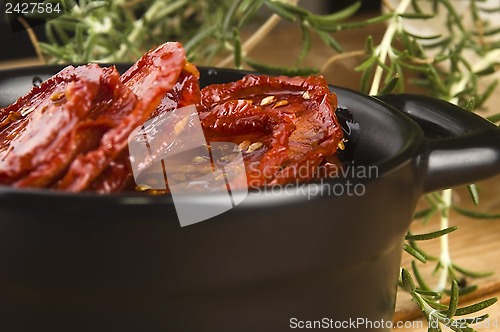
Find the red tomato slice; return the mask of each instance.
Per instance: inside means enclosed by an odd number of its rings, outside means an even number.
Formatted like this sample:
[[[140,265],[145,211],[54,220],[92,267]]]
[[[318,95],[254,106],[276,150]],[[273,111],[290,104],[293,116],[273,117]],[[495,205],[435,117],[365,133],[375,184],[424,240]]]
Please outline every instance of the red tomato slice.
[[[221,140],[234,142],[242,147],[247,168],[247,176],[250,187],[283,183],[296,179],[301,180],[308,180],[316,176],[316,167],[325,162],[325,157],[335,153],[343,137],[343,133],[335,114],[337,103],[336,96],[329,91],[328,86],[323,77],[272,77],[248,75],[239,81],[226,84],[211,85],[202,90],[202,100],[199,110],[208,140],[216,141]]]
[[[64,178],[57,184],[56,188],[71,191],[78,191],[85,190],[108,166],[114,160],[126,149],[128,142],[128,137],[132,131],[146,121],[156,109],[167,92],[173,89],[186,63],[185,52],[180,43],[166,43],[147,53],[120,77],[121,83],[132,91],[137,97],[137,102],[132,109],[107,107],[95,121],[102,119],[118,119],[116,126],[108,130],[102,137],[98,148],[77,157],[72,163]],[[120,102],[120,94],[110,103]]]
[[[160,104],[150,117],[150,119],[175,109],[190,105],[199,103],[201,97],[199,83],[199,72],[195,66],[187,61],[173,89],[166,94],[161,101]],[[93,181],[89,189],[102,194],[107,193],[117,192],[125,190],[133,190],[136,186],[132,175],[132,171],[129,158],[128,150],[126,151],[109,165],[101,175]]]
[[[0,183],[9,183],[19,187],[38,187],[50,185],[60,176],[76,154],[85,149],[90,145],[89,139],[82,137],[76,129],[78,123],[90,113],[100,90],[113,89],[105,78],[112,74],[110,70],[103,69],[96,65],[89,65],[76,68],[69,66],[37,87],[33,88],[29,93],[7,108],[0,110]]]

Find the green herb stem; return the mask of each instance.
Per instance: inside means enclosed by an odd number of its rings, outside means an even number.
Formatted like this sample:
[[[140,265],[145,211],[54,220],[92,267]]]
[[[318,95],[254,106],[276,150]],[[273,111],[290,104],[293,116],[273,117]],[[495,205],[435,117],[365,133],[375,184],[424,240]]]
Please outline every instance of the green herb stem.
[[[245,56],[253,50],[276,26],[281,20],[280,16],[276,14],[272,14],[266,22],[253,34],[242,44],[241,51],[243,56]],[[219,67],[225,67],[229,65],[233,60],[235,54],[231,54],[219,62],[216,66]],[[298,2],[298,0],[290,0],[287,3],[295,6]]]
[[[402,0],[396,9],[394,13],[391,21],[384,34],[381,44],[377,47],[375,51],[382,64],[386,61],[387,57],[392,51],[392,43],[395,35],[397,31],[401,26],[401,18],[400,14],[404,13],[410,5],[412,1],[410,0]],[[370,95],[374,95],[378,94],[384,71],[384,67],[380,65],[376,67],[375,73],[369,93]]]
[[[472,66],[471,70],[466,70],[464,76],[457,82],[453,84],[450,88],[451,103],[457,104],[459,100],[458,95],[466,88],[473,76],[482,71],[494,65],[498,64],[500,57],[500,49],[493,49],[487,53],[483,56]]]
[[[444,234],[444,235],[440,237],[440,256],[439,260],[441,267],[441,271],[440,276],[436,290],[440,292],[444,290],[448,282],[449,268],[452,263],[449,250],[449,241],[448,234]],[[441,212],[440,225],[440,229],[443,230],[449,228],[449,210],[451,206],[452,202],[452,189],[447,189],[443,190],[441,195],[443,203],[443,208]]]

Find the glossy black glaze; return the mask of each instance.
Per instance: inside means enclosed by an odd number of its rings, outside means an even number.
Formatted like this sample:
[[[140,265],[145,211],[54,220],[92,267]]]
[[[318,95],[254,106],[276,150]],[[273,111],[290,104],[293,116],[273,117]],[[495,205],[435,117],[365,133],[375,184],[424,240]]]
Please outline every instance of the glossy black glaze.
[[[418,123],[424,131],[429,140],[428,152],[424,153],[422,163],[427,163],[427,170],[424,176],[424,190],[428,192],[456,185],[468,183],[498,174],[500,170],[500,131],[494,124],[486,122],[483,118],[444,101],[425,96],[404,94],[380,96],[378,98],[402,111]]]
[[[352,158],[355,165],[377,165],[379,173],[367,178],[332,179],[323,183],[323,188],[347,185],[347,181],[364,186],[364,195],[337,195],[318,192],[319,184],[313,183],[289,193],[266,194],[253,191],[241,205],[210,220],[180,228],[170,197],[147,197],[137,194],[98,196],[91,194],[68,194],[36,190],[0,189],[0,323],[3,331],[102,331],[271,332],[290,331],[290,319],[347,321],[365,318],[373,322],[388,321],[392,319],[403,237],[411,221],[416,202],[423,192],[431,188],[474,180],[500,171],[499,162],[478,156],[475,167],[484,167],[484,174],[475,174],[474,167],[457,179],[432,171],[434,156],[443,152],[436,141],[425,138],[453,130],[432,111],[425,135],[418,125],[400,112],[381,101],[342,88],[333,88],[338,95],[340,106],[348,108],[361,127]],[[0,73],[0,103],[27,91],[34,76],[53,73],[54,67]],[[202,69],[202,83],[232,81],[243,75],[236,71]],[[495,139],[500,131],[482,120],[470,123],[470,131],[486,131]],[[475,141],[490,154],[500,154],[498,142]],[[11,80],[24,87],[9,94],[2,88]],[[446,145],[455,156],[465,142],[461,139],[454,139],[458,146]],[[423,124],[424,115],[416,117],[404,104],[402,109]],[[357,328],[366,331],[379,330],[363,324]],[[425,115],[432,102],[417,112]],[[447,104],[441,106],[451,112],[457,111]]]

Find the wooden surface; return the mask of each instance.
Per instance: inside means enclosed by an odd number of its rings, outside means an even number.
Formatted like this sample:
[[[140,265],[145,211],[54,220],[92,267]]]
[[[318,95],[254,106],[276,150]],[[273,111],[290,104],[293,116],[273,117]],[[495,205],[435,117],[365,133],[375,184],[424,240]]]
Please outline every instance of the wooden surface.
[[[475,284],[479,286],[478,290],[459,303],[460,307],[492,297],[500,297],[500,220],[473,220],[452,212],[450,219],[450,226],[457,225],[459,229],[449,236],[451,256],[453,262],[464,268],[479,272],[494,272],[492,276],[480,279],[464,279],[469,286]],[[468,208],[479,211],[486,211],[500,213],[500,176],[478,183],[481,192],[479,207],[474,207],[470,200],[468,192],[462,187],[454,191],[454,202]],[[405,322],[416,320],[422,322],[422,328],[405,328],[395,329],[399,331],[427,331],[427,325],[417,307],[406,293],[399,291],[396,308],[395,320]],[[500,305],[497,303],[480,314],[489,313],[491,322],[497,326],[478,328],[477,331],[500,331]],[[435,230],[439,227],[439,220],[432,220],[425,226],[420,222],[415,222],[412,226],[413,233],[423,233]],[[420,271],[431,281],[430,286],[436,285],[437,277],[431,275],[436,263],[430,262],[426,264],[419,264]],[[420,247],[432,255],[439,256],[439,241],[432,240],[420,242]],[[404,252],[401,267],[410,268],[413,258]],[[422,201],[421,207],[426,206]]]
[[[466,305],[482,299],[500,295],[500,220],[481,221],[467,219],[452,212],[450,225],[458,225],[459,229],[450,236],[451,255],[454,262],[466,268],[481,271],[494,271],[493,276],[479,280],[467,280],[468,283],[477,283],[480,287],[478,294],[459,305]],[[299,53],[300,37],[300,31],[289,25],[281,25],[253,51],[249,54],[256,59],[278,65],[290,65],[294,63],[294,56]],[[500,213],[500,176],[480,183],[480,206],[476,208],[472,207],[466,191],[462,188],[455,191],[454,201],[477,210]],[[352,70],[360,61],[362,57],[356,56],[336,62],[324,71],[325,76],[330,83],[355,89],[359,86],[359,75]],[[427,325],[422,319],[417,307],[405,293],[400,291],[398,295],[395,318],[413,326],[408,328],[395,329],[399,331],[427,331]],[[384,30],[384,25],[378,25],[366,29],[346,32],[335,36],[348,52],[362,49],[366,36],[370,34],[374,36],[376,41],[380,39]],[[318,39],[314,37],[313,44],[313,50],[306,60],[306,65],[320,67],[335,54],[322,45]],[[36,58],[26,60],[16,60],[0,64],[0,68],[15,67],[39,64]],[[436,230],[439,226],[437,220],[431,220],[427,226],[416,223],[412,226],[414,233]],[[485,311],[491,315],[490,321],[500,323],[500,305],[496,304]],[[433,240],[421,244],[430,253],[438,255],[439,251],[439,242]],[[500,102],[500,88],[497,87],[492,99],[487,104],[490,113]],[[422,273],[428,276],[435,266],[431,263],[421,267]],[[404,253],[401,265],[409,268],[412,258]],[[481,331],[500,331],[499,327],[477,329]],[[414,321],[420,321],[420,329],[417,325]],[[422,201],[421,208],[426,205]]]

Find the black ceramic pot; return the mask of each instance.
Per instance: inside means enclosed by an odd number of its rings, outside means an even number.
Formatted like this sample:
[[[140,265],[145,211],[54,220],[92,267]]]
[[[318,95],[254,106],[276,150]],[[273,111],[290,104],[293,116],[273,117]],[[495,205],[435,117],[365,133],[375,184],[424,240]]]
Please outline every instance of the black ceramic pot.
[[[276,332],[294,330],[309,321],[320,321],[324,327],[345,327],[364,330],[389,330],[387,322],[392,320],[403,239],[411,221],[417,200],[426,192],[483,179],[500,172],[500,130],[485,120],[445,102],[415,95],[392,95],[374,98],[334,86],[341,107],[347,107],[360,127],[348,160],[356,167],[374,167],[377,172],[364,176],[359,174],[296,187],[287,192],[250,192],[245,201],[233,209],[212,219],[186,227],[180,227],[171,197],[152,197],[136,194],[105,196],[0,188],[0,330],[5,331],[93,331]],[[45,79],[59,69],[54,66],[0,72],[0,103],[6,105],[28,91],[35,75]],[[201,69],[202,84],[237,80],[242,76],[241,71]],[[358,192],[348,195],[347,181],[358,186]],[[216,198],[208,204],[217,204]]]

